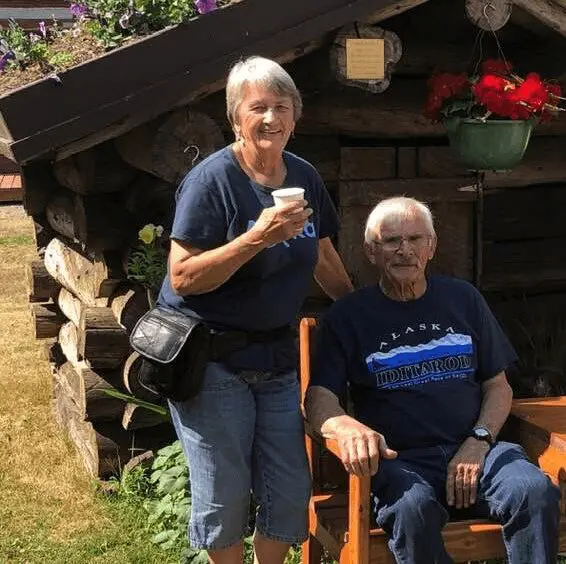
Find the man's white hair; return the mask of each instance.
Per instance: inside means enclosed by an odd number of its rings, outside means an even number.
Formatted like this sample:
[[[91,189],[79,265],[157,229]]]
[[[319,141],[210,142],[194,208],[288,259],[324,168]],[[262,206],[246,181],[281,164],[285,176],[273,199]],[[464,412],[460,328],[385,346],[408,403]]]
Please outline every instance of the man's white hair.
[[[375,230],[379,228],[383,221],[390,218],[396,218],[403,219],[408,217],[421,216],[425,222],[430,235],[435,236],[434,222],[431,210],[427,205],[413,198],[407,197],[393,197],[381,201],[375,206],[369,215],[366,224],[364,238],[366,243],[374,242],[376,237]]]

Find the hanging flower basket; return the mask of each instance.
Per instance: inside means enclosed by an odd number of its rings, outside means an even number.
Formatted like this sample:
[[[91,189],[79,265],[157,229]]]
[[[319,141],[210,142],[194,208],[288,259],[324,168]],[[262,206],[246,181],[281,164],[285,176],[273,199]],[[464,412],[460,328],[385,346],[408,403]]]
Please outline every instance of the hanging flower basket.
[[[446,128],[450,143],[463,165],[472,170],[509,170],[518,164],[525,153],[535,123],[549,121],[564,109],[558,106],[562,99],[560,86],[554,82],[542,80],[538,74],[530,73],[524,78],[512,72],[512,64],[503,59],[490,59],[485,61],[471,75],[435,72],[429,81],[429,93],[424,112],[426,116],[434,122],[442,122]]]
[[[470,118],[448,117],[443,120],[443,124],[446,128],[450,144],[454,151],[459,162],[468,169],[482,171],[505,171],[511,169],[521,161],[529,142],[536,119],[522,120],[483,120]]]

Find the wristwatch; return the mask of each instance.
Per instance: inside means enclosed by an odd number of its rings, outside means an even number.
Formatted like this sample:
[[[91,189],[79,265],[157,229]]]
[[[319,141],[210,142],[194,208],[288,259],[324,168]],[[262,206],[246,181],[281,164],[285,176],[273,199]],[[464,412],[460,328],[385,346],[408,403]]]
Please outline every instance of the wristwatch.
[[[477,440],[487,442],[491,446],[494,441],[491,432],[484,426],[475,426],[469,435]]]

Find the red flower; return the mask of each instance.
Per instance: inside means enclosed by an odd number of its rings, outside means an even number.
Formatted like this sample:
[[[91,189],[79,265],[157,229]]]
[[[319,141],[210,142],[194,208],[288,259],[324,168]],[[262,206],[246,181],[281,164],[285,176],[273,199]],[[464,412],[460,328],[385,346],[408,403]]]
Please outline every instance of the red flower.
[[[450,98],[459,96],[463,94],[469,89],[470,85],[468,78],[464,73],[459,74],[447,73],[435,73],[430,78],[428,82],[429,90],[429,94],[424,111],[425,116],[434,121],[439,121],[441,117],[441,111],[444,101]]]
[[[509,89],[514,88],[514,85],[508,80],[502,77],[491,74],[486,74],[480,78],[476,84],[472,88],[473,92],[481,102],[482,97],[492,93],[502,93]]]
[[[502,77],[490,74],[486,74],[472,87],[473,93],[479,103],[487,108],[491,113],[506,117],[510,117],[517,111],[514,107],[517,102],[513,100],[511,95],[515,88],[515,84]]]
[[[549,97],[548,92],[539,75],[535,73],[530,73],[522,83],[512,92],[512,99],[519,103],[528,106],[533,112],[540,112],[545,104],[549,102]]]
[[[561,95],[561,88],[557,83],[543,82],[537,73],[529,73],[525,79],[511,73],[512,64],[500,59],[488,59],[482,63],[479,77],[468,78],[465,74],[459,74],[435,72],[428,81],[429,94],[424,110],[425,115],[433,121],[440,121],[443,116],[455,115],[486,119],[501,118],[524,120],[537,116],[543,121],[551,118],[558,111],[551,106],[558,106]]]

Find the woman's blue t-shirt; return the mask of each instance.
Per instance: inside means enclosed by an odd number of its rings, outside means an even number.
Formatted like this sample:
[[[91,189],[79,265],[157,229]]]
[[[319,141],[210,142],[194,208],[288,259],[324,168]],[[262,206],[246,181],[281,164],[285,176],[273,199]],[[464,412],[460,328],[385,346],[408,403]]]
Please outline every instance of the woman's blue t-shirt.
[[[308,292],[317,260],[319,239],[334,235],[338,229],[337,214],[322,180],[312,165],[288,151],[282,155],[288,172],[282,187],[301,187],[305,189],[305,198],[313,212],[300,235],[265,249],[235,272],[233,276],[218,288],[210,292],[197,295],[179,296],[172,289],[168,275],[163,283],[157,303],[199,318],[216,328],[261,331],[294,324],[302,303]],[[189,172],[182,182],[176,194],[176,208],[171,237],[203,250],[217,248],[241,235],[252,227],[264,208],[274,206],[272,190],[252,181],[241,168],[230,147],[226,147],[210,156]],[[273,346],[254,345],[229,357],[226,362],[232,366],[246,369],[285,370],[297,366],[294,339],[287,338]]]

